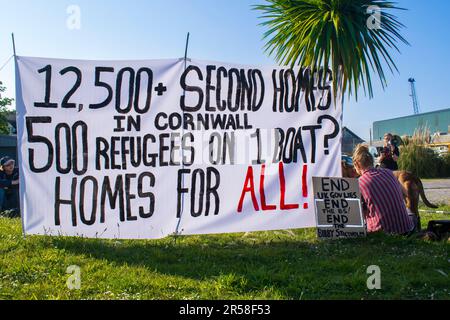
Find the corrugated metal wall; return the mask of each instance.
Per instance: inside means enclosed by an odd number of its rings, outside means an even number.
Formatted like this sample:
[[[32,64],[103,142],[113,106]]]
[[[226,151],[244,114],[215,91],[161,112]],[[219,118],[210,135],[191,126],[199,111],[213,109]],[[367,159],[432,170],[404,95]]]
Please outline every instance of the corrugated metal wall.
[[[373,126],[373,136],[374,140],[382,140],[385,133],[389,132],[401,136],[407,135],[412,136],[416,129],[427,127],[430,130],[432,134],[437,132],[444,133],[448,133],[450,124],[450,109],[446,109],[422,114],[387,120],[375,122]]]

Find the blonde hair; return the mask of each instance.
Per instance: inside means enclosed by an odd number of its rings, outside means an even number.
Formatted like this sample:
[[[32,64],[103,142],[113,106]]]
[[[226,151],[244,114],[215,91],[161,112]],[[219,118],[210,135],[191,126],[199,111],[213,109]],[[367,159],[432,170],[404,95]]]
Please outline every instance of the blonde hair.
[[[360,144],[356,146],[356,147],[353,154],[353,158],[352,158],[354,163],[358,162],[361,167],[365,168],[370,168],[374,166],[374,160],[372,155],[369,150],[368,146],[364,144]]]

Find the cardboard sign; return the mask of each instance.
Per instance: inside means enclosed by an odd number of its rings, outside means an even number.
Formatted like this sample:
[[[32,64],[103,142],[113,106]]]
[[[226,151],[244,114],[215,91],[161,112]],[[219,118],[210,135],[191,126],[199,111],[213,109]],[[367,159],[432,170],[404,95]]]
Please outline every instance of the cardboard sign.
[[[366,235],[366,231],[361,204],[361,196],[357,179],[334,178],[324,177],[313,177],[314,198],[318,233],[318,237],[324,239],[332,239],[347,238],[362,237]]]

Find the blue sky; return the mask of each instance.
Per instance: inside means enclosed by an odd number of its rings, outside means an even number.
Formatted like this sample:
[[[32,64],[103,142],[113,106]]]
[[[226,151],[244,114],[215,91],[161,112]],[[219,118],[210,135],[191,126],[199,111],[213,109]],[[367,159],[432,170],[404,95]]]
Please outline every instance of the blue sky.
[[[259,25],[258,12],[251,10],[251,5],[264,2],[259,0],[102,0],[57,0],[0,0],[0,67],[12,54],[10,35],[14,31],[18,55],[82,59],[150,59],[183,57],[186,33],[191,32],[189,56],[200,59],[249,64],[275,65],[275,61],[264,53],[262,35],[265,29]],[[374,121],[413,114],[408,78],[416,78],[421,111],[425,112],[449,108],[450,78],[450,2],[445,0],[399,0],[399,5],[409,10],[396,13],[407,28],[402,32],[412,46],[400,45],[402,53],[394,55],[400,72],[388,76],[389,87],[384,91],[377,84],[372,101],[362,95],[358,101],[346,101],[344,107],[344,124],[365,139],[369,139],[369,131]],[[81,10],[81,30],[69,30],[66,25],[68,15],[66,11],[69,5],[78,5]],[[0,79],[8,88],[8,95],[14,96],[14,76],[13,63],[9,63],[0,73]]]

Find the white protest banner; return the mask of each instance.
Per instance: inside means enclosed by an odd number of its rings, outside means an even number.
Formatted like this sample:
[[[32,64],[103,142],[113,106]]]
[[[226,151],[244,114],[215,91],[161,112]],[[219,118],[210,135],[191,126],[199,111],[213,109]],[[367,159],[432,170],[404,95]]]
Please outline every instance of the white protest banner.
[[[303,228],[315,226],[314,197],[312,187],[312,176],[341,176],[341,99],[333,96],[331,71],[322,70],[314,72],[304,68],[262,67],[189,60],[186,70],[183,60],[114,61],[88,61],[17,57],[17,104],[21,199],[24,233],[29,234],[138,239],[161,238],[174,233],[185,235]]]

